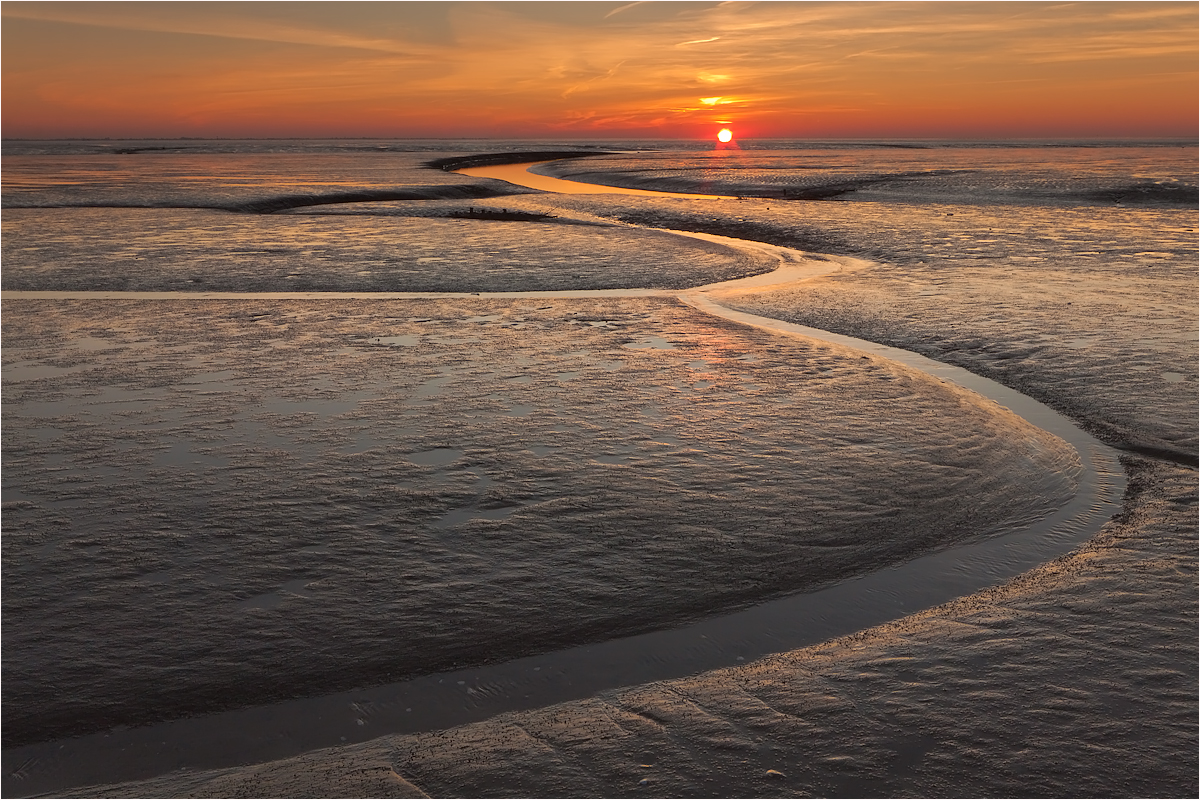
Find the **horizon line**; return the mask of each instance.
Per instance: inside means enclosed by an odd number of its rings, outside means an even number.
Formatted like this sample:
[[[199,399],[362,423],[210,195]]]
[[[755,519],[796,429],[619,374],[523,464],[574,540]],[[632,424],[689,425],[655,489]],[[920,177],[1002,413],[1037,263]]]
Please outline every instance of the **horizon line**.
[[[711,137],[599,136],[589,137],[516,136],[470,136],[450,135],[428,136],[153,136],[64,136],[32,137],[28,136],[8,137],[0,135],[0,142],[68,141],[350,141],[406,140],[421,141],[452,139],[476,141],[519,140],[552,141],[569,141],[575,138],[584,140],[709,141]],[[1200,136],[1182,134],[1159,136],[1135,135],[1007,136],[802,136],[741,137],[737,141],[768,141],[791,140],[831,141],[1070,141],[1094,140],[1115,141],[1195,141],[1200,145]]]

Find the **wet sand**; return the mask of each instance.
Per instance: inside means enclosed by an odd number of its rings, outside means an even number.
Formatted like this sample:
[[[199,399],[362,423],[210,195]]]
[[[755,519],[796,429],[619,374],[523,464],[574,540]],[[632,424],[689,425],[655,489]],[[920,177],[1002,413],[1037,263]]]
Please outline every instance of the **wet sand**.
[[[2,284],[4,291],[364,292],[459,293],[525,290],[557,291],[632,288],[678,289],[769,272],[776,261],[718,243],[608,223],[564,224],[571,221],[505,222],[451,218],[420,218],[342,213],[254,215],[195,209],[5,209]],[[470,202],[442,205],[445,215],[469,210]],[[352,209],[381,205],[354,203]]]
[[[661,197],[661,192],[652,190],[647,191],[630,188],[619,188],[575,181],[573,186],[563,187],[564,180],[547,175],[538,174],[536,170],[541,165],[555,162],[545,161],[531,163],[527,162],[500,166],[472,167],[456,170],[460,174],[473,177],[482,177],[494,180],[502,180],[548,192],[568,192],[578,194],[618,194]],[[706,200],[729,199],[715,194],[694,194],[680,193],[681,198]]]
[[[1196,211],[1171,208],[953,206],[933,204],[899,207],[867,202],[788,203],[764,199],[721,203],[627,197],[612,200],[550,196],[520,200],[524,208],[555,208],[558,214],[744,237],[821,253],[834,253],[872,261],[872,267],[728,301],[735,308],[910,350],[962,367],[1017,389],[1071,416],[1107,443],[1134,451],[1195,466],[1197,457],[1197,336],[1195,249]]]
[[[411,796],[418,790],[437,796],[726,796],[780,794],[799,796],[1030,796],[1186,796],[1196,793],[1195,472],[1169,464],[1130,459],[1131,485],[1125,513],[1082,549],[1001,587],[863,633],[729,670],[607,693],[591,699],[436,733],[387,738],[256,767],[191,774],[85,792],[113,796],[191,796],[348,795]],[[1096,380],[1086,373],[1056,391],[1068,401]],[[1084,359],[1064,360],[1078,374]],[[855,303],[858,319],[872,319]]]
[[[175,774],[151,781],[92,788],[70,796],[145,797],[387,796],[528,797],[946,796],[1182,797],[1195,795],[1197,768],[1195,719],[1196,665],[1195,475],[1191,470],[1132,457],[1125,462],[1132,479],[1124,512],[1087,545],[1007,584],[852,636],[688,679],[651,684],[441,732],[385,738],[254,767]]]
[[[12,624],[5,643],[25,659],[6,666],[6,737],[65,735],[396,680],[478,662],[481,652],[492,662],[664,627],[862,573],[940,546],[1035,521],[1072,497],[1079,465],[1072,447],[986,400],[895,363],[819,342],[787,339],[699,313],[671,298],[574,299],[541,305],[519,299],[461,298],[417,301],[292,301],[283,309],[252,300],[5,301],[5,456],[22,474],[6,494],[8,580],[33,589],[6,602],[6,620],[46,619],[39,626]],[[85,647],[108,667],[95,673],[67,656]],[[105,607],[105,636],[98,641],[87,609]],[[166,663],[175,664],[169,686],[154,680]],[[87,592],[76,588],[80,570],[91,575]]]

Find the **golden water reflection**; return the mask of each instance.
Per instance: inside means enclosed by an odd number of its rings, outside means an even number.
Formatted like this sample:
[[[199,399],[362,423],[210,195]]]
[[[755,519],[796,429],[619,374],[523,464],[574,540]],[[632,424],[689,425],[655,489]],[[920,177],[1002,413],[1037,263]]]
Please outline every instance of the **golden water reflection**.
[[[561,179],[530,172],[531,168],[551,162],[546,160],[540,162],[472,167],[456,170],[457,173],[473,177],[491,178],[543,191],[567,194],[614,194],[676,198],[683,199],[736,199],[731,196],[654,191],[593,184]]]

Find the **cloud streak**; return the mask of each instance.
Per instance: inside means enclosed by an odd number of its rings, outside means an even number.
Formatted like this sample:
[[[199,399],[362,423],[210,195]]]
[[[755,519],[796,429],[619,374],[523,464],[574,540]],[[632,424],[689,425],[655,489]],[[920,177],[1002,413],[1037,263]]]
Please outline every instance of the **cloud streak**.
[[[597,133],[679,136],[707,135],[713,124],[737,124],[742,138],[751,135],[1045,135],[1072,130],[1079,135],[1183,134],[1195,130],[1197,37],[1194,3],[629,3],[604,11],[590,4],[422,3],[8,3],[4,4],[4,135],[432,135]],[[698,101],[719,94],[721,102]]]

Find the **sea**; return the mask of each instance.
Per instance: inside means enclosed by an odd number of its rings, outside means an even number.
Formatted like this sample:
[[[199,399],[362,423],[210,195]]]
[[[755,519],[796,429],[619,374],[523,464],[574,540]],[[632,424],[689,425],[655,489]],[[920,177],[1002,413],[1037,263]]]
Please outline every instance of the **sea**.
[[[12,748],[346,692],[671,630],[857,580],[925,556],[1031,528],[1091,490],[1078,448],[992,399],[853,342],[786,336],[702,311],[688,293],[807,262],[818,277],[718,299],[738,311],[904,349],[990,379],[1052,408],[1109,446],[1196,463],[1197,144],[1193,141],[907,141],[429,140],[183,140],[2,142],[3,745]],[[533,173],[587,189],[548,191],[487,176],[486,167],[529,163]]]

